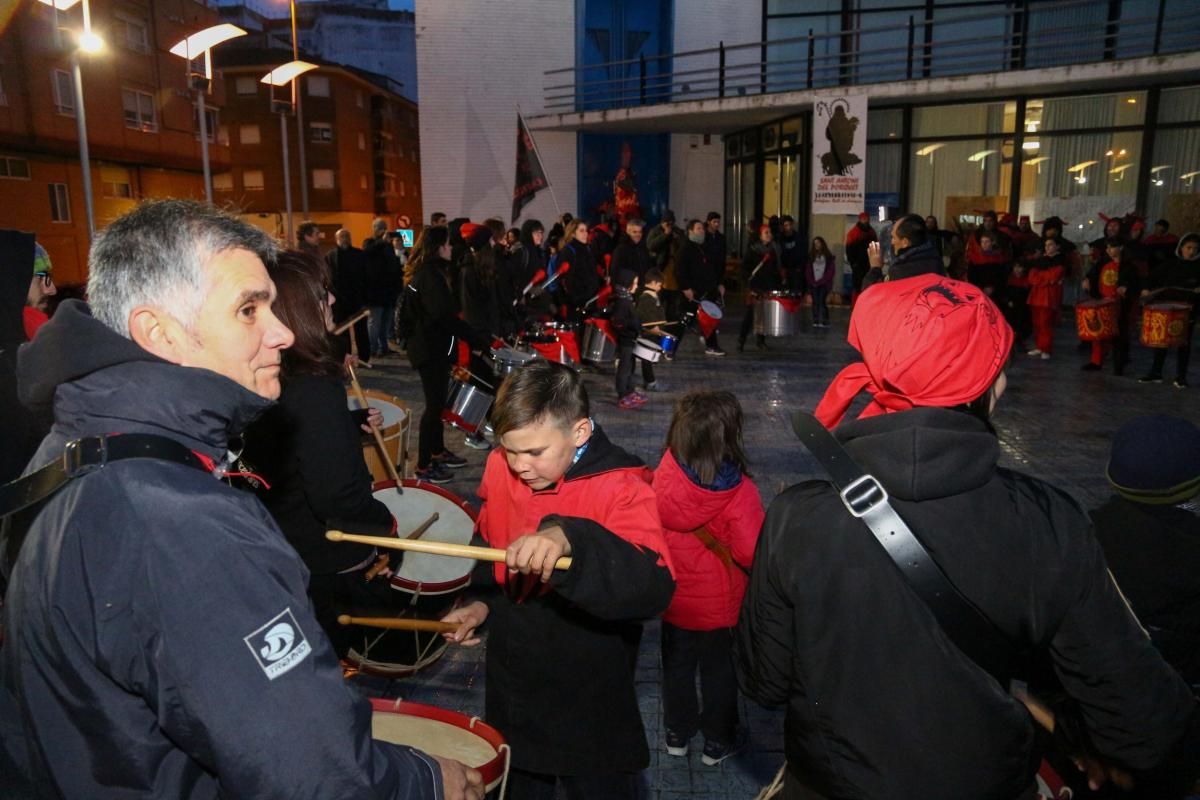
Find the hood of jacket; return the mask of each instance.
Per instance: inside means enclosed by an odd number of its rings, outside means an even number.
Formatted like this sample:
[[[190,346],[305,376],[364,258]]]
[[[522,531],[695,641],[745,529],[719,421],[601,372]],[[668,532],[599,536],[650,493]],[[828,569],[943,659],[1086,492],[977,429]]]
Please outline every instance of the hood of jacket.
[[[532,239],[533,232],[540,229],[544,231],[544,227],[540,221],[532,219],[528,219],[521,226],[519,241],[525,247],[533,249],[537,248]]]
[[[881,415],[841,424],[834,432],[855,461],[879,480],[889,494],[903,500],[920,501],[952,496],[979,488],[995,476],[1000,451],[997,438],[981,420],[963,412],[934,408],[917,408],[907,411]]]
[[[587,477],[615,470],[645,468],[644,462],[639,458],[614,445],[598,424],[593,423],[593,432],[587,443],[586,450],[577,462],[570,467],[563,478],[564,482]]]
[[[656,491],[673,499],[670,504],[660,502],[659,508],[662,525],[666,529],[677,531],[692,531],[709,521],[726,506],[741,485],[740,481],[726,489],[718,490],[703,487],[691,479],[685,470],[674,457],[671,451],[667,449],[655,471]]]
[[[159,433],[183,440],[188,446],[214,456],[223,456],[230,437],[239,434],[273,403],[211,370],[178,366],[157,357],[93,318],[86,303],[69,299],[61,304],[52,319],[41,329],[35,341],[21,346],[18,358],[18,388],[22,403],[37,410],[53,403],[56,429],[68,437],[106,433]]]
[[[1194,232],[1185,233],[1178,241],[1175,253],[1176,257],[1181,261],[1189,263],[1200,262],[1200,249],[1198,249],[1195,257],[1191,259],[1185,259],[1182,253],[1182,249],[1184,244],[1190,241],[1194,241],[1200,244],[1200,233]]]
[[[35,234],[12,230],[0,230],[0,349],[12,347],[25,340],[22,316],[32,276],[35,250]]]

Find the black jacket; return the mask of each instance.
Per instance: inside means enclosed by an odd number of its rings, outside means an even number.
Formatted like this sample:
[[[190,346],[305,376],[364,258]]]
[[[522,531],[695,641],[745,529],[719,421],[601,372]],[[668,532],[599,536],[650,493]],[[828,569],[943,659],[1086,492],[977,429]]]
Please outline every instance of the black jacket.
[[[614,276],[623,270],[630,270],[637,274],[640,282],[647,271],[655,266],[654,259],[647,248],[644,237],[638,244],[634,244],[629,238],[623,237],[613,252],[609,273]]]
[[[36,415],[20,403],[17,396],[16,368],[18,347],[25,339],[22,317],[33,269],[35,238],[33,234],[10,230],[0,230],[0,484],[18,478],[51,424],[48,414]]]
[[[243,459],[251,470],[265,479],[270,488],[260,488],[258,495],[312,575],[334,575],[370,558],[372,546],[328,541],[324,532],[330,527],[389,536],[394,519],[385,504],[373,498],[371,477],[363,458],[361,432],[347,406],[347,395],[341,381],[333,377],[302,375],[286,377],[279,402],[246,430]]]
[[[4,611],[6,638],[0,654],[0,738],[17,763],[26,765],[41,796],[213,798],[440,797],[440,771],[432,760],[412,750],[371,740],[371,705],[345,684],[337,658],[312,614],[306,592],[308,572],[259,501],[194,467],[146,458],[112,463],[63,487],[45,506],[31,527],[12,574]],[[222,458],[230,435],[239,432],[270,403],[217,373],[167,364],[93,319],[84,304],[68,300],[20,356],[21,394],[31,402],[54,402],[56,422],[31,464],[34,469],[60,456],[68,439],[117,432],[165,435],[213,459]]]
[[[1163,260],[1151,274],[1149,288],[1156,290],[1167,288],[1185,290],[1181,292],[1164,293],[1163,299],[1180,300],[1189,300],[1194,306],[1200,306],[1200,258],[1187,261],[1178,254]],[[1186,292],[1191,291],[1190,297]]]
[[[831,798],[960,798],[1010,800],[1027,788],[1038,765],[1033,723],[1025,708],[955,647],[866,526],[852,518],[829,483],[811,480],[788,489],[772,503],[763,527],[736,635],[736,661],[741,687],[753,700],[772,705],[786,703],[785,750],[792,776]],[[961,412],[938,409],[918,409],[842,424],[836,433],[856,461],[880,480],[895,506],[950,579],[1018,648],[1028,646],[1051,661],[1064,689],[1080,706],[1094,744],[1105,758],[1135,770],[1152,768],[1171,752],[1195,716],[1195,703],[1185,684],[1160,658],[1113,584],[1085,512],[1068,495],[1043,482],[997,466],[999,443],[983,422]]]
[[[456,338],[463,338],[477,347],[487,345],[488,338],[475,331],[459,317],[459,309],[450,286],[448,271],[450,267],[449,262],[435,258],[429,260],[415,272],[411,282],[405,291],[415,292],[413,335],[408,339],[407,354],[412,365],[417,368],[436,361],[451,363],[455,360]]]
[[[880,268],[871,268],[863,280],[863,290],[876,283],[887,281],[893,281],[925,274],[946,275],[943,262],[934,243],[928,241],[906,249],[898,253],[893,260],[886,277]]]
[[[559,290],[563,291],[569,304],[578,310],[600,290],[601,280],[594,254],[591,248],[577,241],[566,244],[559,252],[556,270],[561,270],[565,264],[570,264],[570,271],[556,282]]]
[[[609,301],[608,308],[610,321],[619,344],[631,346],[639,338],[641,329],[633,298],[625,289],[615,289]]]
[[[705,241],[703,247],[705,254],[710,264],[717,265],[719,270],[723,275],[725,268],[725,264],[728,254],[726,237],[723,233],[707,231]]]
[[[332,277],[335,302],[333,309],[335,319],[342,320],[348,318],[368,304],[367,283],[367,258],[364,250],[352,246],[345,248],[336,247],[325,255],[325,259]]]
[[[1167,662],[1176,668],[1190,685],[1200,688],[1200,515],[1176,506],[1161,506],[1136,503],[1115,494],[1108,502],[1091,512],[1096,534],[1116,581]]]
[[[748,288],[757,292],[768,292],[782,289],[782,279],[780,274],[781,248],[773,241],[767,246],[760,241],[748,246],[742,265],[743,277]]]
[[[367,305],[375,307],[387,307],[395,304],[403,283],[403,269],[392,245],[387,239],[370,238],[364,241],[363,249],[366,263],[366,294],[365,301]]]
[[[720,270],[724,265],[723,260],[719,266],[710,263],[703,248],[690,240],[685,240],[680,247],[676,264],[675,275],[680,290],[692,290],[696,301],[707,298],[715,294],[721,278]]]
[[[502,326],[502,298],[506,299],[511,310],[511,294],[503,284],[504,277],[495,261],[490,279],[485,278],[482,269],[475,262],[473,256],[468,255],[461,276],[461,287],[463,318],[474,330],[488,332],[496,336],[501,336],[509,332]]]

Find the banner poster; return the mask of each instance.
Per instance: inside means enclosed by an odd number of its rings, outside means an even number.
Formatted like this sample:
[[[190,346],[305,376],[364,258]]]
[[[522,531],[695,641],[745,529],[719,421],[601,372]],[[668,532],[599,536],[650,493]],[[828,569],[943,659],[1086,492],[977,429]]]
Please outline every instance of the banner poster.
[[[812,214],[859,214],[865,207],[867,95],[820,95],[814,100],[813,133],[813,181]]]

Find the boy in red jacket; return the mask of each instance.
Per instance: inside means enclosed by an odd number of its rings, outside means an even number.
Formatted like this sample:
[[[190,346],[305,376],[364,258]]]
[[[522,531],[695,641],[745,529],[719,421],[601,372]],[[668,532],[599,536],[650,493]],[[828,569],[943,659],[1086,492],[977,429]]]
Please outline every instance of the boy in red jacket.
[[[635,694],[634,673],[643,621],[665,610],[674,589],[673,574],[646,465],[610,442],[591,419],[586,391],[578,374],[564,365],[539,359],[511,376],[499,390],[491,420],[500,446],[490,454],[479,491],[482,502],[474,543],[507,550],[505,563],[480,562],[471,581],[478,598],[444,617],[461,626],[446,638],[468,645],[477,644],[476,630],[486,621],[491,625],[486,658],[486,719],[503,733],[512,748],[509,797],[553,799],[560,783],[569,798],[635,798],[639,792],[639,772],[649,764],[649,753]],[[564,555],[572,558],[570,569],[554,570],[555,561]]]
[[[683,396],[676,407],[667,438],[667,450],[654,474],[654,490],[676,576],[676,592],[662,620],[662,689],[667,754],[686,756],[690,739],[699,727],[705,738],[702,763],[715,766],[737,750],[737,693],[732,654],[733,634],[764,514],[759,492],[747,473],[742,438],[742,408],[731,392],[696,391]],[[697,706],[696,673],[700,675],[702,707]]]

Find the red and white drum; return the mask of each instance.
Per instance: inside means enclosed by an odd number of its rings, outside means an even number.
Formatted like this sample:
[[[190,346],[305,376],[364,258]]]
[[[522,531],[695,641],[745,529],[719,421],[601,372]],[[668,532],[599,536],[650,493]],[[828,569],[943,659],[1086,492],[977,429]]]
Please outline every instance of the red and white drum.
[[[394,464],[402,467],[407,458],[407,443],[410,427],[411,416],[408,407],[398,398],[383,392],[368,389],[363,392],[369,406],[378,409],[383,417],[381,433],[388,456]],[[373,436],[364,436],[362,445],[364,458],[373,480],[387,480],[390,474],[385,463],[382,459]],[[347,397],[348,408],[352,411],[361,409],[362,405],[354,391],[349,391]]]
[[[606,319],[598,317],[585,319],[584,328],[582,358],[597,364],[605,364],[615,360],[617,353],[617,345],[615,336],[612,331],[610,322]]]
[[[711,336],[717,329],[723,316],[723,310],[714,302],[706,300],[699,303],[699,307],[697,311],[697,324],[701,334],[705,337]]]
[[[1141,335],[1141,343],[1147,347],[1158,348],[1168,348],[1186,345],[1188,337],[1188,321],[1192,306],[1185,303],[1158,303],[1144,306],[1143,313]]]
[[[399,700],[372,698],[372,735],[375,740],[413,747],[431,755],[453,759],[480,771],[487,792],[500,787],[498,798],[503,799],[511,756],[511,749],[498,730],[477,718],[433,706]]]
[[[1076,305],[1076,319],[1079,338],[1084,341],[1099,341],[1117,338],[1119,326],[1120,302],[1117,298],[1083,300]]]
[[[468,585],[475,560],[410,552],[406,552],[399,568],[390,578],[394,602],[383,608],[353,610],[355,616],[388,616],[439,619],[453,607],[457,593]],[[397,494],[393,480],[374,483],[374,498],[386,504],[397,521],[397,534],[402,537],[421,527],[436,513],[438,517],[426,528],[420,539],[469,545],[475,528],[476,512],[467,501],[436,485],[408,479],[402,481],[403,494]],[[353,643],[345,658],[361,672],[391,678],[407,676],[434,662],[444,653],[447,643],[439,634],[353,626]]]

